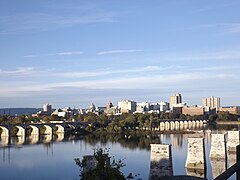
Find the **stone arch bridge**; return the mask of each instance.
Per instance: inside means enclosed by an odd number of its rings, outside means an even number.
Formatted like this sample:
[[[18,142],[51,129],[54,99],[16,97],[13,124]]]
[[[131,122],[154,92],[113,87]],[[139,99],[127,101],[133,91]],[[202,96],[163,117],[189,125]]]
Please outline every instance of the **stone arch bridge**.
[[[208,123],[208,120],[161,120],[159,124],[156,125],[156,124],[152,126],[152,129],[157,130],[163,131],[166,130],[176,130],[191,129],[196,127],[201,126],[204,124]]]
[[[6,137],[11,136],[11,132],[13,129],[17,129],[17,131],[16,135],[19,136],[25,136],[26,134],[26,130],[29,128],[33,129],[32,130],[30,134],[31,135],[37,135],[37,136],[41,134],[40,129],[45,128],[45,130],[43,134],[48,135],[52,135],[53,133],[53,128],[55,127],[58,129],[54,132],[57,133],[63,133],[67,130],[66,129],[72,128],[70,129],[75,129],[75,128],[77,125],[77,123],[73,122],[64,122],[62,123],[53,123],[35,124],[16,124],[0,125],[0,129],[2,130],[1,137]]]

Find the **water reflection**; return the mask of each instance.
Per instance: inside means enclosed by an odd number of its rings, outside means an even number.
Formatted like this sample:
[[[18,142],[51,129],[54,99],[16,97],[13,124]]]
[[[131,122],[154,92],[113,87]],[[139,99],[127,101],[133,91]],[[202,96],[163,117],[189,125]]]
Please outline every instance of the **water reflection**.
[[[84,137],[67,136],[63,134],[59,134],[51,136],[31,136],[24,138],[19,137],[15,138],[1,137],[0,151],[2,155],[1,161],[2,167],[6,167],[3,162],[8,162],[12,165],[10,153],[14,153],[14,157],[20,156],[21,152],[25,152],[25,150],[28,145],[33,148],[37,146],[42,147],[44,146],[44,153],[40,153],[35,156],[40,156],[46,155],[48,158],[56,156],[56,159],[65,155],[60,153],[54,153],[60,149],[68,149],[69,154],[75,150],[77,145],[80,141],[79,148],[79,152],[82,156],[88,151],[93,149],[96,146],[115,148],[114,156],[122,155],[124,159],[128,154],[133,153],[140,157],[133,160],[132,157],[127,157],[131,159],[125,163],[130,165],[127,167],[130,172],[142,173],[143,179],[147,179],[151,173],[150,170],[151,165],[150,144],[165,144],[163,143],[172,144],[172,154],[173,168],[172,170],[174,174],[185,174],[203,178],[206,171],[193,169],[185,169],[184,164],[186,160],[187,148],[187,138],[192,137],[201,137],[205,140],[207,155],[210,151],[211,135],[213,133],[226,131],[226,129],[218,129],[205,127],[207,128],[202,131],[197,129],[195,134],[182,134],[180,133],[172,134],[144,133],[134,132],[117,135],[107,134],[95,135],[91,135]],[[228,162],[228,167],[232,165],[236,160],[236,152],[232,153],[228,152],[228,158],[221,162],[217,159],[207,159],[208,166],[207,173],[207,178],[210,179],[218,175],[226,169],[226,165]],[[184,124],[179,124],[179,130],[181,127],[188,129]],[[21,158],[24,159],[29,152],[23,153]],[[232,130],[238,128],[238,126],[229,126]],[[144,169],[144,173],[142,170],[135,170],[139,167]],[[19,148],[18,152],[10,149]],[[62,145],[58,148],[56,148],[57,144]],[[0,175],[0,179],[5,179]],[[33,158],[33,162],[37,162]],[[59,142],[64,141],[64,144]],[[82,140],[78,141],[80,137]],[[145,159],[141,157],[147,157]],[[42,162],[43,164],[48,162]]]
[[[27,138],[27,142],[30,144],[37,144],[39,140],[39,135],[32,134]]]
[[[150,169],[149,180],[157,180],[163,178],[172,177],[173,175],[172,156],[172,154],[171,145],[163,144],[151,144],[150,161]]]
[[[210,158],[212,170],[212,177],[215,178],[221,174],[225,171],[226,171],[227,167],[227,163],[225,158]]]
[[[186,168],[186,175],[191,176],[202,178],[206,178],[206,169],[198,169]]]

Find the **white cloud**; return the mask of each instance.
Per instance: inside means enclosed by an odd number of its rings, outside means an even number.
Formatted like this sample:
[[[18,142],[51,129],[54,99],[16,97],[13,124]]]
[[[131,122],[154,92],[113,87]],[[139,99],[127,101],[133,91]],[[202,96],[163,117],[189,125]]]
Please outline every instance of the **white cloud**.
[[[40,55],[26,55],[22,57],[28,58],[32,58],[40,56],[67,56],[76,55],[80,55],[84,53],[81,51],[63,51],[65,52],[51,53]]]
[[[30,67],[19,67],[14,70],[1,70],[0,68],[0,75],[3,75],[1,76],[6,75],[22,75],[26,74],[25,75],[33,72],[34,68]]]
[[[115,50],[101,51],[96,54],[98,55],[102,55],[113,54],[128,53],[142,52],[144,50],[136,49],[124,49],[126,50],[122,49],[118,49],[120,50]]]
[[[71,52],[64,52],[56,53],[56,54],[61,56],[62,55],[80,55],[84,53],[80,51],[71,51],[73,52],[69,51]]]
[[[26,58],[30,58],[37,57],[37,55],[25,55],[22,57]]]
[[[229,60],[240,60],[240,52],[237,48],[236,50],[221,50],[223,51],[212,50],[212,52],[200,52],[192,53],[194,52],[189,53],[179,54],[175,54],[174,56],[170,55],[162,55],[161,59],[178,60],[184,61],[193,60]]]
[[[201,26],[201,27],[210,28],[218,28],[218,30],[224,31],[230,33],[240,33],[240,23],[214,23],[212,24],[206,24]]]
[[[173,68],[172,66],[167,67],[153,66],[148,66],[144,67],[140,67],[127,69],[123,69],[109,70],[110,69],[102,70],[89,71],[77,72],[64,72],[56,74],[57,75],[62,77],[71,78],[78,78],[89,77],[93,77],[97,76],[97,77],[106,75],[121,74],[125,75],[128,74],[134,74],[146,72],[155,72],[160,71],[162,72]],[[173,67],[175,68],[177,67]]]
[[[51,14],[41,13],[26,13],[18,14],[14,15],[0,16],[0,25],[1,23],[0,35],[20,33],[37,32],[42,31],[46,31],[54,29],[68,26],[79,25],[93,24],[100,23],[106,23],[115,22],[115,20],[116,14],[114,13],[109,12],[107,13],[93,13],[85,15],[71,15],[59,16]]]

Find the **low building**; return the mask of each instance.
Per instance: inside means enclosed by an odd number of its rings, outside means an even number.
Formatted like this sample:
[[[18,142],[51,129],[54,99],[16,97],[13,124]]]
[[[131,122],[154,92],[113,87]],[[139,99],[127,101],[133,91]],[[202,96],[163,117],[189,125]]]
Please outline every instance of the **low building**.
[[[240,115],[240,107],[238,106],[232,106],[228,107],[220,107],[219,110],[221,112],[228,112],[232,114],[235,114]]]
[[[178,103],[180,104],[175,104],[172,108],[172,113],[177,114],[182,114],[182,110],[184,106],[185,108],[186,104],[187,103]]]
[[[194,106],[190,107],[186,106],[182,108],[182,114],[187,115],[192,115],[190,116],[197,115],[204,115],[205,112],[204,107],[198,106]]]
[[[146,102],[140,102],[142,103],[137,103],[137,105],[135,113],[144,113],[148,112],[150,107],[150,103]]]
[[[157,103],[150,103],[149,111],[160,111],[160,105]]]
[[[60,109],[60,108],[55,110],[51,115],[54,116],[62,117],[66,118],[74,115],[78,115],[79,113],[79,111],[78,110],[74,108],[72,109],[69,107],[68,107],[64,109]]]

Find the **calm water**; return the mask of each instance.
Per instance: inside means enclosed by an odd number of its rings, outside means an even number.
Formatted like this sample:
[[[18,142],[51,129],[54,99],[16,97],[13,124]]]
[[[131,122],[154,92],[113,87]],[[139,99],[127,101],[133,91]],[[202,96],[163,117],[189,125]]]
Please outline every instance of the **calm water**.
[[[174,175],[186,175],[185,164],[187,153],[187,138],[190,135],[184,134],[161,134],[163,135],[149,136],[114,136],[116,137],[108,136],[97,137],[89,136],[78,140],[65,136],[64,141],[60,142],[41,143],[30,145],[31,144],[17,145],[16,140],[12,139],[12,145],[10,146],[0,147],[0,179],[18,179],[22,180],[33,179],[45,179],[72,180],[79,179],[79,170],[74,161],[74,158],[81,158],[85,155],[93,155],[93,148],[110,148],[110,155],[115,157],[115,159],[124,159],[126,166],[122,169],[126,176],[130,173],[141,175],[137,176],[143,179],[148,179],[150,168],[150,143],[167,143],[172,144],[173,168]],[[223,165],[225,163],[221,163],[213,167],[210,165],[219,162],[213,162],[209,159],[210,143],[210,131],[206,130],[210,128],[205,127],[205,143],[207,166],[207,179],[213,179],[212,173],[212,169]],[[236,126],[219,126],[213,130],[219,132],[223,129],[239,129],[239,127],[235,125]],[[232,164],[235,163],[235,155],[230,155],[228,159],[228,164]],[[235,179],[235,176],[230,179]]]

